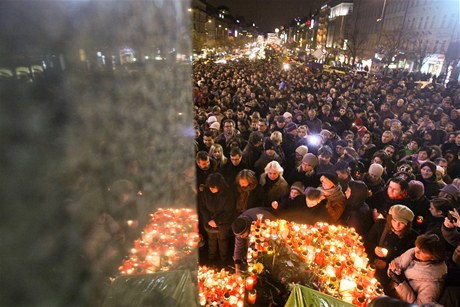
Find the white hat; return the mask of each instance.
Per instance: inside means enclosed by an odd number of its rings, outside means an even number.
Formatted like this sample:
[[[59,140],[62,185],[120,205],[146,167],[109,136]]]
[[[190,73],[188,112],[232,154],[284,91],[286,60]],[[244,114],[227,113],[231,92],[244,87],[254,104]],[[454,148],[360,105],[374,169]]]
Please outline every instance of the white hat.
[[[214,122],[210,125],[210,129],[213,129],[220,130],[220,124],[216,121]]]
[[[217,118],[215,116],[211,116],[207,119],[207,123],[210,124],[214,123],[212,122],[217,122]]]
[[[292,114],[289,112],[285,112],[283,115],[284,119],[285,118],[291,117],[292,119]]]

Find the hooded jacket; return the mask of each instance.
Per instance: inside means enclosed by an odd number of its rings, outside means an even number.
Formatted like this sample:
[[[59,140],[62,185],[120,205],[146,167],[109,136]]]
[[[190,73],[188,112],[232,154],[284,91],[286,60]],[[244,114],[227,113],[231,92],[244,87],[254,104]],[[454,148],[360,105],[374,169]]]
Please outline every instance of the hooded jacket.
[[[409,303],[420,305],[437,301],[441,295],[444,285],[444,277],[447,273],[447,267],[445,262],[435,263],[429,261],[425,262],[419,261],[415,258],[415,248],[411,248],[401,255],[392,261],[393,262],[399,265],[407,280],[396,286],[395,289],[401,299]]]

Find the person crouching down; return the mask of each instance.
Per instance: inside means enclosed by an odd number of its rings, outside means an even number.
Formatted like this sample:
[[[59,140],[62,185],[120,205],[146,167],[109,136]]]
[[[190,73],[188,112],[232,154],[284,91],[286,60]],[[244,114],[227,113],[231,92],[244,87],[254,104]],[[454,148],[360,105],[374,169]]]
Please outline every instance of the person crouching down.
[[[415,247],[408,250],[400,256],[396,258],[389,264],[388,275],[395,284],[394,291],[399,298],[409,303],[420,305],[430,303],[437,302],[442,292],[444,285],[444,278],[447,273],[447,267],[445,261],[445,247],[443,242],[436,234],[424,234],[417,237],[415,243]]]
[[[233,259],[235,263],[235,272],[238,273],[246,263],[246,259],[248,246],[248,238],[250,231],[252,222],[258,220],[258,215],[262,214],[262,222],[266,219],[273,220],[277,219],[272,213],[261,207],[255,207],[244,211],[233,221],[232,226],[232,230],[235,236],[235,240],[234,253]]]

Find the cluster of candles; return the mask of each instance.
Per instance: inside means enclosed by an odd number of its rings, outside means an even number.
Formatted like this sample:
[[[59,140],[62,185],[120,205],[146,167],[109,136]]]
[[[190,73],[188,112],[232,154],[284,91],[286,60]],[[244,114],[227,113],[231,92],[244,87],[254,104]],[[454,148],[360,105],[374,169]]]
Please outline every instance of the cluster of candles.
[[[324,223],[317,223],[313,226],[288,222],[284,220],[275,221],[265,220],[263,223],[260,219],[252,224],[247,259],[250,266],[263,254],[269,254],[274,253],[275,241],[282,242],[302,259],[308,266],[308,270],[317,277],[319,291],[323,292],[347,302],[360,306],[365,306],[376,297],[383,295],[383,288],[374,277],[376,269],[373,265],[369,265],[362,239],[353,228],[331,225]]]
[[[185,256],[191,254],[192,250],[197,247],[199,239],[198,231],[197,227],[198,223],[198,218],[194,210],[190,209],[159,209],[150,216],[150,221],[141,234],[141,238],[136,240],[127,257],[119,268],[120,275],[146,274],[161,271],[167,271],[173,267]]]
[[[205,266],[200,266],[198,273],[199,302],[201,306],[214,306],[237,307],[244,307],[245,289],[243,278],[236,274],[231,274],[223,269],[220,272]],[[250,298],[248,295],[248,301]]]

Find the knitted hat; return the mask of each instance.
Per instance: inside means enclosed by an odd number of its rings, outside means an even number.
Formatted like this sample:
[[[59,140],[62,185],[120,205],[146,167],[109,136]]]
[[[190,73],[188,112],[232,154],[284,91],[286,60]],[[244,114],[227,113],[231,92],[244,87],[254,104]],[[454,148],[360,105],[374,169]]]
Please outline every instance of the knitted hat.
[[[332,149],[327,145],[325,145],[321,147],[318,150],[318,156],[323,155],[328,156],[332,156]]]
[[[410,199],[413,200],[417,200],[421,198],[424,194],[424,186],[422,182],[415,180],[411,180],[409,183],[409,187],[407,192]]]
[[[412,221],[414,217],[414,213],[407,207],[403,205],[395,205],[390,208],[389,213],[392,217],[394,220],[398,221],[407,225],[408,224]]]
[[[306,163],[312,166],[312,167],[316,167],[318,164],[318,159],[315,155],[311,153],[308,153],[303,157],[302,162],[305,163]]]
[[[270,139],[267,138],[264,142],[264,148],[265,150],[269,150],[270,149],[275,150],[276,147],[274,142]]]
[[[242,235],[248,231],[250,229],[251,225],[251,219],[250,221],[249,217],[243,216],[241,217],[236,218],[232,224],[232,228],[233,232],[236,236]]]
[[[216,121],[217,122],[213,122],[209,127],[211,129],[220,130],[220,124]]]
[[[284,118],[288,118],[291,117],[292,119],[292,114],[289,112],[285,112],[283,115]]]
[[[301,183],[303,182],[298,181],[294,182],[291,186],[291,190],[293,189],[298,191],[302,194],[304,194],[305,186]]]
[[[327,178],[329,180],[335,185],[339,184],[338,183],[338,178],[336,174],[331,172],[324,172],[326,173],[321,173],[319,174],[320,178],[323,176]]]
[[[436,173],[436,167],[435,163],[434,163],[430,161],[425,161],[427,162],[422,163],[420,167],[420,169],[421,169],[427,166],[430,168],[433,174],[434,177]]]
[[[291,124],[290,122],[287,126],[286,124],[285,131],[288,133],[292,132],[293,130],[297,129],[297,125],[296,124],[291,122]]]
[[[373,176],[377,177],[381,177],[383,173],[383,169],[382,165],[381,165],[377,163],[372,163],[374,164],[371,164],[368,170],[368,173]]]
[[[347,147],[348,147],[348,142],[346,140],[342,139],[340,140],[336,143],[336,146]]]
[[[308,153],[308,147],[304,145],[300,145],[302,146],[297,147],[295,151],[295,152],[299,154],[303,157],[304,156]]]
[[[210,124],[214,123],[212,122],[217,122],[217,118],[215,116],[211,116],[207,119],[207,123]]]

